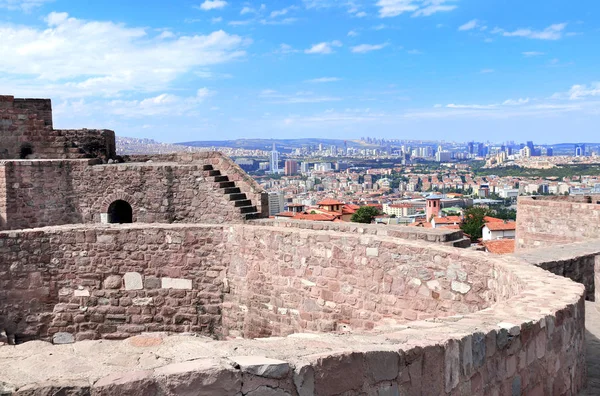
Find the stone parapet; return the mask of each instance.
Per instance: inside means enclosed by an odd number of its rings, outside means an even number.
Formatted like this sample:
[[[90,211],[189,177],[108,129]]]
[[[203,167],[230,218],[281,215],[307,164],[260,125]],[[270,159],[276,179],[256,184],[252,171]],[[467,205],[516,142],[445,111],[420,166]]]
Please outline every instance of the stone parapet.
[[[489,284],[497,290],[497,302],[479,311],[400,324],[382,321],[382,325],[365,332],[336,332],[329,334],[300,333],[268,339],[216,341],[193,337],[144,334],[121,341],[89,341],[72,345],[53,345],[37,341],[15,346],[0,347],[0,383],[17,395],[43,391],[49,393],[67,389],[96,395],[109,394],[177,394],[200,393],[225,395],[250,394],[314,395],[357,394],[497,395],[506,394],[539,395],[576,395],[585,383],[583,286],[510,257],[499,258],[479,253],[428,245],[427,250],[432,257],[448,255],[450,259],[486,263],[498,277]],[[300,236],[304,231],[273,231],[272,240],[265,240],[267,227],[235,226],[235,232],[226,238],[229,244],[243,235],[272,244],[274,240],[288,241],[291,233]],[[361,248],[377,248],[379,256],[370,251],[368,267],[374,268],[377,258],[389,263],[396,261],[381,250],[393,243],[384,237],[371,236],[372,241]],[[62,232],[73,233],[70,244],[85,246],[86,232],[92,231],[83,227],[68,231],[66,226],[53,229],[26,231],[30,233],[45,233],[59,239]],[[201,227],[169,226],[161,231],[148,224],[148,231],[169,234],[179,231],[207,234],[212,228]],[[125,240],[138,241],[139,230],[127,227],[113,232],[124,234]],[[422,249],[420,242],[401,242],[394,249]],[[17,246],[9,241],[19,237],[10,233],[0,240],[3,246]],[[107,239],[114,236],[110,229],[102,229]],[[286,250],[282,244],[279,248],[284,263]],[[316,251],[307,256],[309,262],[317,258]],[[232,288],[240,288],[233,277],[230,281]],[[237,265],[235,257],[229,257],[233,266]],[[236,255],[246,255],[244,247]],[[152,252],[140,246],[139,252]]]

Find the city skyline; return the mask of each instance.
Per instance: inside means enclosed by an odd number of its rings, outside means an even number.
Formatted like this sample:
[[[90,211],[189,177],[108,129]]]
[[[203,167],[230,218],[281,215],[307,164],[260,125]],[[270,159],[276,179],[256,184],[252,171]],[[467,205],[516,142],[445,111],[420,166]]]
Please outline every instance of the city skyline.
[[[600,78],[596,69],[600,56],[593,48],[600,37],[599,6],[593,2],[537,1],[476,2],[468,0],[363,0],[337,2],[324,0],[245,2],[217,0],[177,1],[166,6],[160,1],[118,3],[112,0],[84,5],[65,0],[0,0],[0,85],[5,93],[23,97],[50,97],[54,100],[55,124],[61,128],[93,127],[114,129],[120,136],[155,139],[164,142],[262,137],[286,138],[316,136],[354,140],[375,130],[383,138],[471,141],[534,140],[540,144],[594,141],[600,119]]]

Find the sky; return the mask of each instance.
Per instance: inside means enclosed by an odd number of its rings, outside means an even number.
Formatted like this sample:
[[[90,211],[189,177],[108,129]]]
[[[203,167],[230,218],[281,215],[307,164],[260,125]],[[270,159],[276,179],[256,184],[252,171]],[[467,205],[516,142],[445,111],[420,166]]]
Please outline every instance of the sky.
[[[366,136],[381,138],[496,142],[533,140],[537,143],[600,141],[600,6],[599,0],[280,0],[266,1],[200,0],[106,0],[98,1],[56,0],[0,0],[0,94],[53,99],[55,128],[103,128],[115,130],[118,136],[149,138],[165,142],[251,138],[291,138],[312,137],[354,139]]]

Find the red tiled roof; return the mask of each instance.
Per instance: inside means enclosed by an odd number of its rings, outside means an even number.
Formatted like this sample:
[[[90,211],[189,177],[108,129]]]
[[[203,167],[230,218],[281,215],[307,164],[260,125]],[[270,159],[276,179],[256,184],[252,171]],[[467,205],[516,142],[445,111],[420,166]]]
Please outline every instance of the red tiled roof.
[[[494,254],[507,254],[514,253],[515,249],[515,239],[501,239],[497,240],[487,241],[483,243],[487,251]]]
[[[485,223],[496,222],[504,222],[504,220],[497,218],[496,218],[489,216],[485,216],[483,220],[484,220]]]
[[[282,212],[277,214],[276,213],[275,217],[293,217],[297,214],[293,212]]]
[[[293,218],[295,220],[300,220],[319,221],[334,221],[337,217],[325,214],[310,214],[298,213],[300,214],[296,214]]]
[[[325,200],[318,202],[317,205],[324,206],[339,205],[343,205],[344,203],[334,199],[325,199]]]
[[[460,223],[462,222],[462,218],[458,216],[448,216],[446,217],[435,217],[434,220],[436,224],[451,224]]]
[[[485,224],[484,227],[488,227],[491,231],[507,231],[516,230],[516,222],[503,222],[501,223],[497,222],[493,222]]]

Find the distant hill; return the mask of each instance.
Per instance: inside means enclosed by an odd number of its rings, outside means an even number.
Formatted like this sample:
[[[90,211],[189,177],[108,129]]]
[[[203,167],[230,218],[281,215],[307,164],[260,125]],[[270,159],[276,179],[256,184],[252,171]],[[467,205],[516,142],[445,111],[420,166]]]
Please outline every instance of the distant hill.
[[[122,137],[116,136],[117,155],[147,154],[163,154],[187,151],[198,151],[195,148],[172,144],[165,143],[161,143],[151,139],[139,138]]]
[[[324,147],[328,147],[332,145],[339,147],[344,147],[344,142],[349,147],[376,147],[363,142],[356,140],[322,139],[318,138],[304,138],[300,139],[242,139],[218,141],[198,141],[177,143],[178,145],[196,147],[224,147],[244,149],[255,150],[270,150],[275,142],[278,151],[290,151],[294,149],[309,145],[316,146],[322,143]]]

